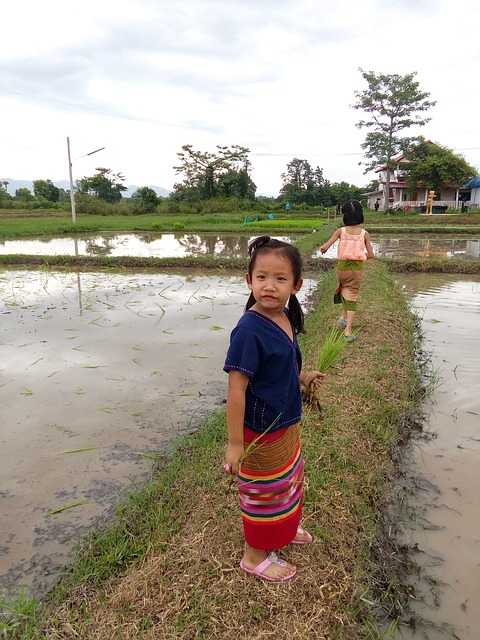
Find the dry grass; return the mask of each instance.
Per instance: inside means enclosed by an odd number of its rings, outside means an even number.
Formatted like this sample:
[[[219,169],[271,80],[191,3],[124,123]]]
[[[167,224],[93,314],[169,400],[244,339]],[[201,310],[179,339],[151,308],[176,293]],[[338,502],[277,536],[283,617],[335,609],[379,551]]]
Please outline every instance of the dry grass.
[[[366,592],[370,600],[383,588],[381,576],[390,570],[373,563],[371,549],[378,544],[381,519],[378,509],[391,466],[389,452],[397,436],[396,429],[410,407],[409,391],[412,387],[413,363],[410,352],[412,323],[399,294],[394,292],[381,264],[371,267],[364,280],[357,316],[362,325],[361,338],[342,352],[337,366],[329,374],[322,393],[323,419],[312,407],[305,415],[302,430],[306,475],[304,524],[315,537],[312,546],[287,548],[281,553],[298,567],[298,574],[291,582],[276,584],[266,583],[242,573],[239,564],[244,546],[236,492],[225,495],[226,478],[223,469],[224,440],[214,447],[203,474],[196,474],[194,454],[185,458],[185,472],[174,487],[177,502],[185,507],[181,530],[171,536],[152,536],[148,555],[97,587],[88,579],[71,591],[62,603],[52,608],[39,628],[38,638],[91,640],[96,639],[203,640],[284,639],[355,640],[382,636],[372,635],[364,621],[375,617],[380,608],[377,602],[372,608],[361,599]],[[336,309],[328,302],[311,317],[303,349],[307,366],[314,363],[322,337],[336,321]]]

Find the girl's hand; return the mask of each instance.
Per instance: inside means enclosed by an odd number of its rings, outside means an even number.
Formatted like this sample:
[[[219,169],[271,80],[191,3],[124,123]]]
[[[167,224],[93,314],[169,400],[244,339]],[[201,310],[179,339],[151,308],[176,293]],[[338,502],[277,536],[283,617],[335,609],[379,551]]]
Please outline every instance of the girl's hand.
[[[320,247],[320,251],[322,254],[326,253],[327,249],[325,245],[323,245]]]
[[[304,385],[302,386],[308,387],[313,384],[315,387],[319,388],[323,382],[327,374],[316,371],[310,371],[308,372],[302,372],[300,378],[300,382]]]
[[[240,460],[244,452],[244,446],[241,444],[228,444],[226,454],[225,463],[225,472],[228,474],[237,475],[239,470]]]

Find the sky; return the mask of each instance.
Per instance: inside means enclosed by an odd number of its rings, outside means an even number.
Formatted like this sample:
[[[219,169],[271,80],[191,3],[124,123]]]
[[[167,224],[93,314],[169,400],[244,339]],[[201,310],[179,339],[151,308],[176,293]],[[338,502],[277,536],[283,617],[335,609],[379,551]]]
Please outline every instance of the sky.
[[[416,72],[420,90],[428,92],[436,104],[427,114],[432,119],[425,127],[407,130],[406,135],[421,135],[460,154],[480,172],[480,43],[480,2],[474,0],[250,0],[18,0],[2,3],[0,49],[0,179],[68,181],[67,136],[70,140],[73,180],[93,175],[98,166],[125,175],[125,185],[155,185],[169,190],[183,178],[174,171],[183,145],[190,144],[195,150],[215,153],[218,146],[240,145],[250,149],[251,175],[259,194],[277,196],[282,186],[281,175],[294,158],[307,160],[313,168],[320,167],[326,180],[363,186],[376,177],[374,173],[364,174],[362,143],[368,130],[355,127],[364,114],[352,108],[356,92],[368,88],[359,69],[390,75]]]

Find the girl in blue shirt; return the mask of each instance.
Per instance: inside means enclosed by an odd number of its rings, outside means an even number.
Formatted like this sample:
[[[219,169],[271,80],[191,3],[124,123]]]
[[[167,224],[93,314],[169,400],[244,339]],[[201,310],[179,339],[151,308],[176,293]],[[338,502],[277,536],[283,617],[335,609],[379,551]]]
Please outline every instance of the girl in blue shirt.
[[[290,544],[309,544],[313,536],[299,527],[302,510],[303,490],[303,462],[301,454],[298,425],[302,410],[301,386],[320,385],[325,375],[316,371],[302,372],[302,359],[296,335],[304,330],[304,315],[296,294],[304,283],[301,276],[302,262],[298,250],[290,244],[264,236],[253,241],[249,247],[250,260],[246,280],[251,293],[244,314],[232,332],[224,369],[229,375],[227,402],[228,443],[225,468],[228,473],[237,475],[241,510],[246,543],[245,552],[240,564],[245,572],[269,581],[286,581],[295,575],[296,567],[278,557],[275,551]]]

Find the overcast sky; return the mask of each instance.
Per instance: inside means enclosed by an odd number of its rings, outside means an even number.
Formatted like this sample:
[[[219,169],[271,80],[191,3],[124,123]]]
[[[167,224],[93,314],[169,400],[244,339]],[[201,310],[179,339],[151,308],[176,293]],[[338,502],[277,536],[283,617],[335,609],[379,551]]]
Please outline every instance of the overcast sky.
[[[354,91],[367,88],[358,68],[388,74],[418,72],[416,80],[437,104],[430,110],[431,122],[416,132],[461,154],[480,171],[480,2],[474,0],[45,0],[18,0],[2,3],[0,49],[0,178],[68,180],[67,135],[71,143],[74,180],[93,175],[98,165],[125,174],[126,184],[155,185],[169,189],[180,179],[174,171],[182,145],[191,144],[195,150],[216,152],[216,145],[241,145],[251,149],[252,177],[259,193],[278,196],[282,173],[295,156],[322,168],[326,179],[363,186],[376,176],[363,174],[361,145],[367,132],[354,126],[363,114],[350,108],[355,101]],[[81,157],[100,147],[106,148],[93,156]]]

